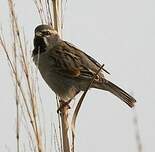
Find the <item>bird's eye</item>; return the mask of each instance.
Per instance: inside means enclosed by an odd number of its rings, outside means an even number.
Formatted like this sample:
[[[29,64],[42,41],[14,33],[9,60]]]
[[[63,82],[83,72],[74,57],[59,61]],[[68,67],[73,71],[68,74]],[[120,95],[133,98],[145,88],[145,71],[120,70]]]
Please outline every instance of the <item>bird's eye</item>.
[[[43,31],[43,33],[42,31],[43,35],[48,35],[52,34],[48,31]]]

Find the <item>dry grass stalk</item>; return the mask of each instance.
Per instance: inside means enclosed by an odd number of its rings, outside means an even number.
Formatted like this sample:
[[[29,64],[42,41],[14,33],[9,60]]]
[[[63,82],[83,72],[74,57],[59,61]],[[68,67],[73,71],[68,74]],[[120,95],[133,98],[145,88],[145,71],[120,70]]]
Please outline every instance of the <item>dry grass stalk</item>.
[[[19,93],[17,82],[14,83],[16,83],[15,86],[15,91],[16,105],[16,114],[17,118],[16,125],[16,133],[17,147],[17,152],[21,151],[20,150],[20,145],[19,138],[20,136],[19,135],[20,131],[19,133],[20,126],[19,128],[20,123],[19,125],[20,121],[19,108],[19,99],[20,99],[19,95],[18,91]],[[17,51],[16,53],[17,48],[16,47],[16,42],[15,44],[16,40],[15,31],[14,31],[13,32],[13,47],[14,51],[13,49],[14,55],[13,59],[14,58],[15,70],[18,74],[17,61]],[[14,25],[12,23],[12,29],[14,30]],[[13,23],[13,22],[14,21],[10,22]]]
[[[60,3],[61,4],[60,0],[34,0],[35,3],[41,20],[42,24],[48,24],[52,25],[54,29],[58,31],[59,35],[61,35],[61,7]],[[68,141],[68,137],[67,133],[63,133],[65,132],[63,131],[67,129],[63,129],[62,126],[63,125],[64,128],[66,126],[62,124],[65,124],[66,124],[65,120],[63,116],[65,115],[63,114],[62,116],[58,115],[59,132],[59,136],[60,148],[59,146],[60,151],[63,151],[63,147],[67,147],[67,146],[63,146],[63,142],[64,144],[67,139]],[[61,106],[59,102],[57,104],[58,107]],[[65,139],[63,138],[62,140],[62,137],[66,137]],[[66,150],[67,152],[69,151],[67,150]],[[69,143],[68,145],[69,148]],[[43,15],[44,14],[46,15]],[[65,134],[67,135],[64,135]]]
[[[69,126],[68,121],[68,106],[64,106],[61,110],[60,114],[61,118],[62,130],[63,144],[63,146],[64,152],[70,152],[69,136],[68,133]],[[60,105],[61,107],[61,104]]]
[[[16,100],[17,112],[17,127],[16,131],[17,147],[17,151],[23,151],[20,148],[21,143],[20,132],[21,120],[22,117],[18,114],[21,112],[24,117],[24,122],[30,131],[27,130],[28,134],[29,135],[31,139],[35,139],[36,143],[34,141],[33,143],[33,147],[37,147],[37,151],[39,152],[43,152],[44,148],[41,135],[41,128],[39,122],[39,118],[37,104],[36,100],[37,98],[37,93],[35,89],[34,91],[35,85],[36,85],[31,72],[32,71],[32,67],[30,67],[30,57],[31,55],[27,53],[30,50],[27,50],[26,43],[24,39],[26,37],[22,33],[19,27],[15,13],[14,5],[13,0],[8,0],[10,14],[11,30],[11,35],[13,36],[11,49],[9,48],[8,44],[4,43],[6,42],[2,32],[0,38],[0,43],[5,53],[12,72],[13,79],[15,83]],[[31,125],[31,130],[30,128]]]
[[[62,106],[63,103],[61,101],[58,105],[61,107],[63,107],[61,110],[60,116],[61,118],[61,125],[63,140],[63,150],[64,152],[68,152],[70,151],[69,138],[68,131],[69,127],[68,118],[68,106]],[[55,30],[57,30],[60,36],[62,36],[62,19],[62,4],[61,0],[52,0],[52,8],[53,12],[51,13],[49,13],[53,15],[53,24],[52,24]],[[100,71],[104,65],[101,66],[101,67],[94,76],[91,81],[90,84],[87,89],[83,94],[80,99],[73,115],[71,126],[72,126],[72,151],[74,151],[74,145],[75,129],[75,125],[77,116],[83,100],[89,88],[93,82],[96,76]],[[47,8],[51,8],[49,6],[49,2],[48,4],[47,2],[48,6]],[[60,136],[60,143],[61,141],[61,134]],[[62,152],[62,149],[61,150]]]
[[[60,115],[58,113],[58,122],[59,132],[59,136],[60,140],[59,138],[60,142],[60,152],[63,152],[63,141],[62,132],[61,119]],[[58,109],[60,107],[59,100],[58,96],[56,96],[57,106]]]
[[[70,152],[70,148],[69,139],[68,131],[69,127],[67,126],[69,126],[68,121],[68,106],[66,105],[67,106],[63,106],[63,102],[60,102],[60,107],[62,107],[61,112],[60,110],[61,123],[62,127],[61,125],[62,132],[63,142],[63,151],[66,152]],[[61,0],[52,0],[53,6],[53,21],[54,29],[57,30],[58,34],[59,32],[60,38],[62,35],[62,30],[61,28],[62,22],[61,18],[62,14],[61,15],[62,11]]]
[[[41,18],[42,22],[42,23],[51,24],[55,30],[59,33],[60,36],[62,36],[62,22],[61,18],[62,8],[62,4],[61,0],[50,0],[52,1],[47,0],[43,1],[44,0],[35,0],[35,3]],[[64,106],[64,108],[61,104],[63,103],[62,102],[58,103],[58,107],[63,107],[62,110],[61,111],[61,115],[58,116],[59,130],[60,143],[60,147],[61,151],[68,152],[70,151],[69,141],[68,132],[68,125],[68,107],[66,106]],[[61,124],[60,121],[60,116],[61,118]],[[46,14],[44,17],[43,14]],[[44,12],[46,13],[41,13]],[[62,134],[61,132],[62,130]]]
[[[12,31],[13,39],[12,53],[11,55],[2,35],[0,38],[0,42],[7,57],[10,67],[12,71],[13,78],[15,82],[16,95],[17,115],[17,133],[16,131],[17,139],[17,151],[21,151],[20,146],[21,144],[19,139],[20,131],[20,127],[19,123],[21,123],[19,112],[21,111],[25,121],[25,128],[28,128],[27,132],[30,138],[29,143],[31,151],[44,152],[45,148],[42,139],[41,133],[42,133],[41,129],[41,125],[39,123],[39,116],[37,98],[37,92],[36,85],[37,81],[35,76],[31,75],[33,70],[29,63],[30,55],[26,52],[28,52],[25,40],[23,40],[24,36],[21,31],[18,25],[17,19],[15,15],[13,0],[8,0],[9,4]],[[59,35],[62,36],[62,0],[34,0],[41,20],[42,24],[52,24],[54,28],[58,31]],[[70,148],[68,131],[69,127],[68,118],[68,106],[62,106],[63,102],[58,102],[59,107],[63,107],[58,117],[59,123],[59,132],[60,142],[61,146],[59,147],[59,151],[64,152],[70,152]],[[72,130],[72,151],[74,152],[75,125],[77,116],[83,100],[86,94],[94,79],[103,66],[101,67],[94,76],[91,81],[87,89],[83,94],[80,99],[74,112],[71,124]],[[31,129],[30,131],[29,125],[27,118],[29,118]],[[14,58],[12,60],[12,54]],[[25,82],[23,83],[23,78]],[[34,138],[35,140],[37,142],[34,142]],[[22,75],[22,80],[21,78]],[[61,124],[60,122],[61,119]]]
[[[78,115],[80,109],[83,101],[88,91],[95,79],[98,74],[102,69],[104,65],[105,64],[103,64],[94,75],[91,80],[89,84],[84,92],[81,97],[77,105],[73,114],[72,121],[71,121],[72,135],[72,152],[74,152],[74,148],[75,142],[74,144],[75,140],[75,131],[76,119]]]
[[[43,0],[33,0],[35,4],[38,11],[39,16],[42,24],[47,23],[46,14],[45,16],[44,7],[43,8],[44,4]]]
[[[135,138],[137,147],[137,151],[139,152],[143,152],[143,148],[141,138],[139,126],[138,120],[138,116],[135,108],[134,110],[134,115],[133,122],[135,129]]]

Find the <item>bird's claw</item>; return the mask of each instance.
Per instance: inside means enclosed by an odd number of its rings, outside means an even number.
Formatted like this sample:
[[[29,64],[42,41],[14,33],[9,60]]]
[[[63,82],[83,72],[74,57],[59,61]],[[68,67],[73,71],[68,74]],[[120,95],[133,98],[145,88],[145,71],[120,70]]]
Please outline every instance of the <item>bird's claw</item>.
[[[68,107],[66,108],[68,109],[72,108],[69,106],[70,101],[65,102],[61,100],[60,101],[60,106],[57,110],[58,115],[60,111],[61,112],[64,108],[64,107]]]

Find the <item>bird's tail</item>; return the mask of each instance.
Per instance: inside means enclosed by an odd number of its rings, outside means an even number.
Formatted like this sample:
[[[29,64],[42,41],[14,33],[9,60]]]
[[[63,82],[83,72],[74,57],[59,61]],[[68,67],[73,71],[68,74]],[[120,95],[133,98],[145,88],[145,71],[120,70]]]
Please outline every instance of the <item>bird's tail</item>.
[[[133,97],[117,86],[111,82],[107,80],[104,81],[106,82],[104,82],[102,87],[104,87],[99,89],[103,89],[110,92],[119,98],[123,101],[130,107],[132,108],[132,106],[133,108],[136,101]]]

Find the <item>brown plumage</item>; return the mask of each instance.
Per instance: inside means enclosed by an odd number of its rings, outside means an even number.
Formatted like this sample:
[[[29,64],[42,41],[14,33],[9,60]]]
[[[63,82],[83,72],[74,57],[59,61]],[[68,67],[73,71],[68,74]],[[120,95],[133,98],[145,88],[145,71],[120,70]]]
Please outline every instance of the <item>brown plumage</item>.
[[[101,65],[94,59],[82,51],[71,44],[59,38],[59,36],[56,31],[51,28],[50,26],[46,25],[39,25],[35,30],[34,47],[33,54],[33,58],[39,69],[42,76],[49,86],[62,100],[67,101],[71,99],[78,93],[86,89],[95,73],[97,72]],[[125,102],[128,106],[133,107],[136,100],[131,96],[123,90],[111,82],[105,79],[103,72],[109,73],[107,70],[103,69],[97,76],[91,86],[93,88],[101,89],[110,92]],[[39,62],[36,61],[39,59]]]

